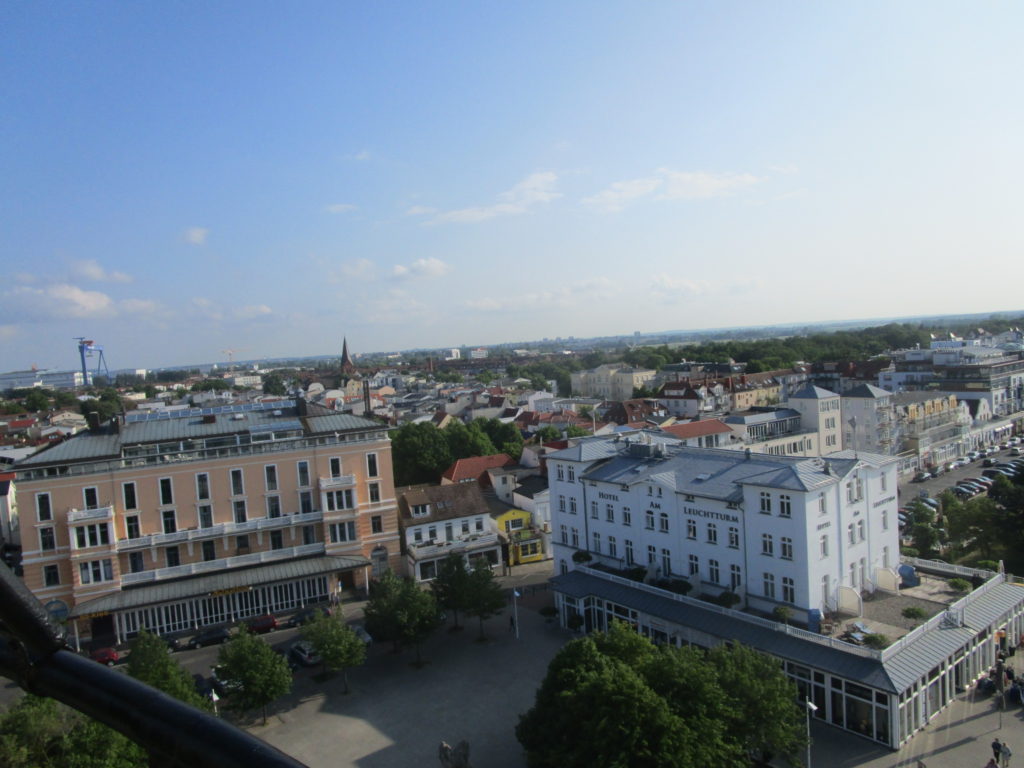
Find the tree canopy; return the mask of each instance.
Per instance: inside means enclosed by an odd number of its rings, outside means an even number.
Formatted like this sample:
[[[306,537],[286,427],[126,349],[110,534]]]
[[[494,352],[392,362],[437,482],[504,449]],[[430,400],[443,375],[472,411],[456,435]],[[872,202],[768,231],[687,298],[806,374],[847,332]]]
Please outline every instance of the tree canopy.
[[[149,764],[148,756],[143,749],[118,732],[51,699],[27,694],[0,717],[0,764],[8,768],[146,768]]]
[[[362,664],[365,659],[366,651],[365,645],[361,638],[336,615],[327,616],[317,610],[313,620],[303,627],[302,634],[312,645],[316,653],[320,656],[325,670],[332,672],[343,671],[345,693],[349,691],[347,672],[348,668]]]
[[[442,432],[429,422],[408,423],[391,433],[394,476],[395,486],[401,486],[422,483],[434,483],[438,481],[442,472],[452,463],[449,445]]]
[[[168,647],[162,638],[142,629],[131,645],[131,652],[128,656],[127,669],[129,675],[186,703],[201,709],[209,709],[208,701],[196,692],[192,677],[168,652]]]
[[[537,693],[534,707],[521,717],[515,733],[526,751],[530,768],[589,768],[595,764],[615,768],[656,768],[685,765],[745,768],[763,750],[793,758],[804,744],[803,713],[795,706],[796,690],[774,660],[738,645],[722,646],[707,654],[696,648],[657,647],[619,622],[608,631],[571,641],[555,656]]]
[[[423,590],[411,580],[401,578],[388,570],[370,586],[370,598],[363,610],[367,629],[373,637],[394,642],[396,651],[402,644],[411,644],[416,648],[417,662],[420,663],[421,643],[438,627],[438,610],[434,595]]]
[[[490,564],[484,556],[474,559],[472,568],[468,575],[465,607],[465,611],[468,615],[479,618],[479,638],[484,639],[484,620],[502,611],[505,606],[505,599],[500,586],[494,578]]]
[[[267,705],[290,691],[292,684],[292,674],[284,657],[275,651],[260,637],[247,631],[243,624],[236,636],[219,648],[217,675],[232,692],[229,698],[229,707],[245,712],[261,709],[264,725],[267,720]]]
[[[470,580],[470,573],[466,566],[466,561],[461,553],[451,553],[439,563],[436,576],[431,585],[432,590],[438,605],[452,612],[453,618],[453,629],[459,629],[458,612],[466,609],[469,600]]]

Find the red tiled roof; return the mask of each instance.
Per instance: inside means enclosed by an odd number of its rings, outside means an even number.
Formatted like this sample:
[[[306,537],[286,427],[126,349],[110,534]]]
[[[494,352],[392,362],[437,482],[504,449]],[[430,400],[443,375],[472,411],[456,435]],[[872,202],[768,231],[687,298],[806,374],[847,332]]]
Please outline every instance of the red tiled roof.
[[[731,428],[719,419],[708,419],[680,424],[676,424],[662,428],[663,431],[681,439],[699,437],[714,434],[731,433]]]
[[[442,477],[455,483],[476,479],[486,486],[487,470],[517,463],[511,457],[504,453],[487,456],[467,458],[458,460],[443,473]]]

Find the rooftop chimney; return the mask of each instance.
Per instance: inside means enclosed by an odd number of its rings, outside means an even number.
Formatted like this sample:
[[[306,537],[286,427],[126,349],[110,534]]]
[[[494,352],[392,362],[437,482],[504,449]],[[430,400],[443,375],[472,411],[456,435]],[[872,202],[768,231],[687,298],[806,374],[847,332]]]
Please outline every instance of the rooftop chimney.
[[[100,414],[96,411],[91,411],[86,414],[88,427],[90,431],[97,431],[100,427]]]

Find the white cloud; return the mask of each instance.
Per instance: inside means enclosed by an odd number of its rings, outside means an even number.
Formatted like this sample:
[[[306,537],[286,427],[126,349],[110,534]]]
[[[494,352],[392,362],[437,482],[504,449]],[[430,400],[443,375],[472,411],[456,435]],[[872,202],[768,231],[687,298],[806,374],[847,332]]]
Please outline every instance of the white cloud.
[[[53,302],[51,306],[54,314],[77,318],[112,316],[116,313],[113,302],[109,296],[101,292],[95,291],[87,291],[69,284],[56,284],[48,287],[45,291],[48,299]]]
[[[6,324],[4,325],[0,325],[0,339],[10,339],[16,336],[18,332],[18,326],[11,324]]]
[[[273,313],[272,309],[268,306],[264,304],[252,305],[236,308],[233,313],[237,319],[248,320],[267,316]]]
[[[492,205],[464,208],[441,213],[432,220],[438,222],[473,223],[502,216],[523,214],[537,204],[549,202],[563,195],[554,189],[558,179],[557,175],[551,171],[533,173],[508,190],[498,196],[499,202]]]
[[[437,209],[432,207],[426,206],[415,205],[410,207],[406,210],[405,215],[412,216],[419,216],[432,214],[437,212]]]
[[[346,159],[355,161],[360,162],[365,162],[371,159],[372,156],[369,150],[364,149],[356,153],[350,154],[345,156]]]
[[[127,283],[132,282],[133,278],[125,273],[117,271],[108,272],[94,259],[77,261],[73,266],[74,275],[80,278],[100,282],[106,282]]]
[[[451,266],[439,259],[431,257],[432,258],[418,259],[408,266],[402,265],[395,265],[392,271],[393,277],[400,279],[408,279],[416,277],[431,278],[441,277],[451,271]]]
[[[693,280],[678,277],[664,274],[658,274],[653,277],[649,285],[652,291],[659,292],[670,292],[676,294],[684,294],[692,296],[702,295],[708,293],[710,285],[707,281]]]
[[[205,245],[209,234],[209,229],[202,227],[190,227],[184,231],[184,238],[186,242],[192,245],[199,246]]]
[[[612,300],[621,294],[624,286],[606,277],[594,277],[583,281],[542,291],[530,292],[516,296],[484,297],[466,300],[463,305],[470,310],[481,312],[500,312],[526,310],[542,311],[547,310],[563,311],[567,308],[576,307]]]
[[[375,269],[375,265],[370,260],[363,258],[344,263],[338,267],[337,274],[331,276],[332,281],[338,282],[341,278],[351,280],[369,280],[373,278]]]
[[[705,199],[729,195],[736,191],[755,185],[761,180],[757,177],[747,173],[740,174],[728,173],[719,174],[704,172],[678,172],[663,168],[657,171],[665,178],[665,189],[657,196],[661,199]]]
[[[353,204],[343,203],[339,203],[326,206],[326,210],[331,213],[343,213],[357,210],[357,206]]]
[[[609,212],[621,211],[628,203],[645,198],[660,200],[689,199],[707,199],[726,196],[759,183],[762,179],[748,173],[714,173],[702,171],[688,172],[677,171],[667,168],[659,168],[651,176],[615,182],[597,194],[584,198],[582,202]]]
[[[606,189],[595,195],[582,199],[583,204],[591,205],[610,212],[616,212],[622,210],[626,203],[653,193],[662,183],[661,179],[654,177],[649,177],[630,180],[615,182]]]
[[[118,308],[122,311],[128,314],[146,315],[155,313],[159,309],[159,305],[156,301],[145,299],[125,299],[119,302]]]
[[[14,273],[13,278],[15,282],[26,284],[31,284],[36,282],[38,278],[33,274],[25,272]]]
[[[223,318],[223,314],[215,304],[210,300],[204,297],[193,297],[190,302],[196,313],[202,317],[214,321],[219,321]]]

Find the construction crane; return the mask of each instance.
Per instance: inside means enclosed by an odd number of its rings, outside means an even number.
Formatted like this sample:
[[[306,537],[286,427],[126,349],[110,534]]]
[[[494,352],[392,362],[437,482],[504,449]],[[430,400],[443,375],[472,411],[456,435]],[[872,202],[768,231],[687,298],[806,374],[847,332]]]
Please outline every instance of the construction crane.
[[[238,352],[245,351],[245,348],[233,348],[229,349],[221,350],[221,353],[227,357],[229,365],[229,370],[233,370],[233,363],[234,357]]]
[[[103,347],[96,344],[93,340],[89,340],[84,337],[73,337],[79,342],[78,346],[81,362],[81,369],[83,377],[83,382],[85,386],[92,385],[92,377],[89,372],[86,360],[87,357],[97,357],[97,362],[94,375],[98,375],[102,372],[110,380],[110,372],[103,351]]]

